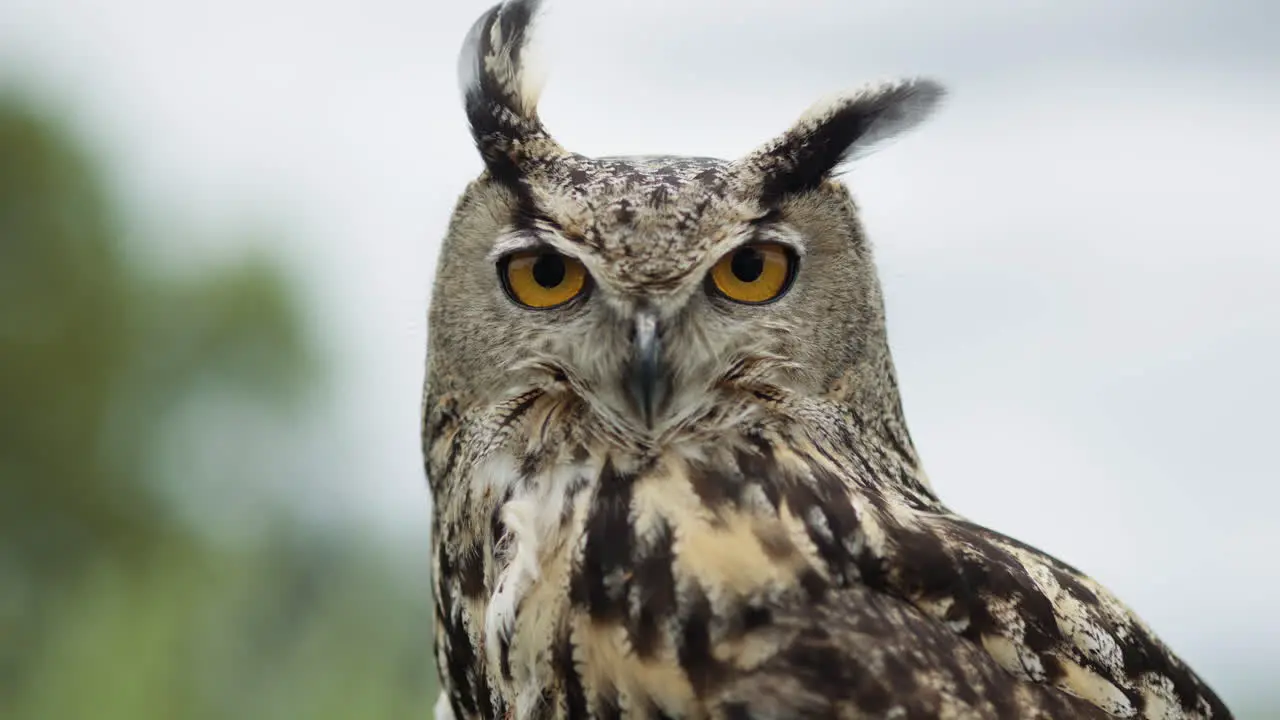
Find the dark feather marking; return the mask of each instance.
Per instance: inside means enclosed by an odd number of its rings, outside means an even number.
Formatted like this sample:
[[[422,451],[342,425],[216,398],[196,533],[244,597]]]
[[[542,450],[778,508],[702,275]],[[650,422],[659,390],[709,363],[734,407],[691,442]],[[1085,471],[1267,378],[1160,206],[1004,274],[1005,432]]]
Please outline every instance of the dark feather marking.
[[[1036,585],[1018,560],[991,540],[988,532],[966,535],[966,543],[981,557],[986,569],[983,588],[1000,597],[1016,599],[1024,624],[1024,642],[1033,652],[1042,653],[1061,645],[1064,639],[1058,627],[1052,603]],[[961,559],[962,566],[968,566],[978,562],[966,557]]]
[[[696,693],[704,694],[711,690],[722,678],[726,670],[721,662],[716,659],[712,652],[711,627],[712,609],[709,601],[701,589],[695,587],[691,592],[691,596],[682,619],[677,655],[680,664]]]
[[[575,506],[575,501],[578,495],[587,489],[591,478],[584,472],[577,472],[572,478],[567,485],[565,493],[565,500],[560,512],[560,523],[562,527],[568,524],[573,518]],[[580,464],[585,462],[585,457],[581,460],[574,460]]]
[[[504,680],[509,683],[512,682],[512,674],[510,662],[510,654],[512,639],[512,632],[501,632],[499,639],[499,657],[500,671]]]
[[[909,438],[906,444],[899,433],[894,428],[889,425],[888,421],[882,421],[880,437],[886,438],[894,449],[903,460],[914,463],[916,455],[909,446]],[[904,427],[901,431],[904,435],[906,431]],[[888,376],[892,376],[891,372]]]
[[[524,478],[532,478],[538,475],[546,458],[545,452],[525,452],[520,459],[519,470],[520,475]]]
[[[479,688],[473,687],[471,679],[476,663],[476,658],[466,629],[460,618],[447,617],[445,630],[449,675],[451,686],[451,701],[463,711],[460,715],[477,713],[476,694]]]
[[[705,213],[711,202],[711,196],[707,196],[697,202],[695,206],[691,212],[678,218],[676,225],[677,231],[686,232],[693,229]]]
[[[855,511],[843,492],[840,480],[814,465],[813,470],[814,480],[812,484],[802,481],[792,482],[783,491],[783,496],[792,513],[803,521],[808,535],[826,564],[830,575],[838,587],[854,580],[858,569],[856,559],[848,546],[859,532],[858,519]],[[820,531],[808,518],[815,511],[823,517],[826,523],[829,536]]]
[[[462,61],[472,64],[471,84],[464,88],[464,105],[476,144],[484,159],[490,175],[501,184],[521,193],[523,172],[513,153],[518,141],[543,133],[537,119],[521,117],[520,98],[515,96],[516,90],[506,88],[487,66],[486,59],[495,55],[508,54],[510,68],[521,66],[521,55],[528,38],[528,29],[539,4],[538,0],[522,0],[495,5],[477,20],[468,41],[475,43],[464,48]],[[495,23],[499,24],[503,48],[493,47],[491,29]]]
[[[441,480],[447,480],[451,475],[461,451],[464,432],[459,429],[451,438],[445,464],[440,477]]]
[[[552,432],[553,422],[560,418],[563,406],[563,402],[556,402],[547,411],[544,416],[537,435],[535,436],[541,444],[545,445]],[[556,367],[553,371],[553,378],[555,382],[563,384],[567,386],[568,381],[563,368]]]
[[[555,647],[552,661],[555,668],[555,674],[561,685],[565,699],[565,717],[570,720],[588,720],[589,710],[582,680],[573,658],[573,648],[569,633],[564,631]]]
[[[853,549],[862,533],[860,521],[841,479],[820,466],[813,465],[812,472],[822,509],[834,539],[841,551],[841,555],[849,561],[852,568],[856,569],[856,563],[853,554]]]
[[[799,579],[800,586],[804,589],[809,600],[815,602],[824,598],[827,594],[831,587],[830,583],[824,578],[814,568],[809,567],[800,574]]]
[[[1022,720],[1023,713],[1012,693],[1008,692],[1007,688],[997,687],[988,692],[986,698],[994,707],[997,720]]]
[[[438,438],[446,425],[453,425],[458,421],[457,402],[453,397],[447,397],[432,405],[433,410],[430,412],[424,439]]]
[[[889,582],[890,568],[887,558],[878,555],[867,546],[855,559],[861,583],[872,589],[881,590],[885,589]]]
[[[854,446],[852,445],[847,449],[851,457],[861,465],[863,470],[865,479],[870,480],[878,479],[882,477],[881,473],[877,472],[869,460]],[[879,493],[866,493],[865,495],[874,502],[883,498]]]
[[[911,661],[908,657],[913,650],[905,650],[901,653],[888,653],[881,659],[882,666],[878,690],[888,690],[891,697],[897,699],[908,698],[922,691],[910,665]],[[931,644],[932,638],[918,640],[918,645]],[[873,702],[879,702],[879,692],[873,691]]]
[[[459,549],[457,560],[458,574],[461,590],[464,596],[471,599],[481,598],[486,594],[485,571],[485,554],[479,546],[472,544],[468,544]]]
[[[495,504],[490,514],[489,530],[488,536],[491,549],[496,549],[507,534],[507,529],[502,519],[502,511],[503,507],[510,498],[509,497]]]
[[[748,632],[752,630],[770,625],[772,622],[772,611],[767,607],[756,605],[747,605],[742,611],[740,621],[741,626],[744,631]]]
[[[956,527],[965,532],[965,539],[989,564],[990,572],[984,571],[981,582],[995,594],[1006,597],[1017,595],[1026,621],[1026,643],[1044,657],[1044,651],[1065,643],[1055,621],[1051,604],[1020,568],[1020,563],[992,541],[993,537],[1045,559],[1053,570],[1055,578],[1063,589],[1086,604],[1097,604],[1098,597],[1075,578],[1079,571],[1031,546],[995,533],[981,526],[965,521],[957,521]],[[1196,698],[1203,696],[1212,704],[1222,702],[1217,696],[1202,685],[1187,668],[1174,665],[1169,652],[1159,648],[1148,634],[1135,628],[1132,636],[1120,642],[1127,675],[1136,676],[1138,667],[1164,675],[1172,681],[1180,704],[1187,708],[1196,708]],[[1088,669],[1103,677],[1111,676],[1109,668],[1087,655],[1082,655],[1075,659]],[[1120,688],[1137,709],[1146,704],[1140,693]],[[966,575],[975,576],[979,571],[972,560],[965,565]],[[979,611],[975,622],[985,625],[991,622],[988,614]],[[1154,658],[1149,666],[1137,658]],[[1229,716],[1223,706],[1224,718]]]
[[[902,465],[897,472],[899,484],[908,491],[900,495],[900,500],[913,510],[925,512],[935,509],[936,504],[929,501],[931,495],[919,481],[912,475],[912,471]]]
[[[693,488],[705,507],[718,514],[726,506],[737,506],[740,500],[743,487],[743,476],[739,473],[720,469],[710,465],[691,462],[688,475]]]
[[[812,487],[805,483],[798,482],[788,485],[783,491],[784,501],[791,514],[801,520],[810,540],[817,549],[830,577],[834,580],[837,587],[846,584],[848,564],[846,555],[837,541],[824,536],[814,524],[810,522],[809,516],[815,509],[825,517],[825,513],[820,501]]]
[[[511,224],[516,231],[526,235],[536,241],[542,241],[542,234],[547,231],[560,235],[564,234],[558,222],[547,213],[539,206],[530,189],[524,182],[517,182],[513,185],[508,185],[508,189],[515,195],[515,201],[511,210]]]
[[[762,215],[751,220],[750,224],[759,228],[764,229],[777,224],[786,220],[784,211],[780,208],[770,208]]]
[[[1054,578],[1061,588],[1077,600],[1088,606],[1096,606],[1100,601],[1096,593],[1080,582],[1079,578],[1085,576],[1082,572],[1071,565],[1043,552],[1035,547],[1007,536],[999,535],[1002,542],[1039,557],[1051,568]],[[995,533],[987,528],[965,520],[955,519],[955,525],[977,535],[989,535]]]
[[[647,552],[636,559],[631,592],[639,594],[638,613],[632,619],[629,630],[633,649],[640,658],[647,659],[656,653],[663,635],[663,623],[676,611],[676,588],[672,565],[674,561],[673,535],[664,520],[655,532],[656,536]]]
[[[538,702],[532,710],[531,720],[552,720],[555,716],[555,711],[556,697],[551,687],[543,687],[540,694]]]
[[[781,495],[778,484],[781,479],[781,472],[774,457],[772,448],[765,438],[751,438],[756,453],[737,448],[734,453],[735,461],[746,482],[754,483],[760,486],[771,506],[777,508],[781,499]]]
[[[454,574],[454,570],[450,554],[444,543],[440,541],[439,520],[438,514],[434,523],[436,527],[434,549],[439,576],[436,580],[438,585],[443,587],[447,585],[447,579],[452,578]],[[439,601],[443,607],[451,605],[452,599],[451,595],[446,592],[441,594]]]
[[[862,666],[858,659],[836,649],[838,644],[824,629],[810,625],[795,638],[782,656],[787,667],[791,668],[797,679],[815,696],[833,700],[844,697],[851,698],[862,711],[873,715],[882,715],[893,705],[893,696],[883,684],[877,674]]]
[[[976,707],[981,705],[982,699],[971,683],[965,682],[953,683],[952,691],[961,701],[971,706]],[[939,646],[935,639],[930,638],[927,642],[931,649],[935,649]],[[993,693],[998,697],[1009,697],[1011,694],[1007,692],[997,692]]]
[[[1070,595],[1087,606],[1095,606],[1100,602],[1097,594],[1080,582],[1077,575],[1066,571],[1055,564],[1052,568],[1053,575],[1058,585]]]
[[[636,214],[629,199],[625,198],[621,198],[617,202],[614,209],[614,219],[618,224],[625,225],[629,225],[635,220]]]
[[[975,596],[974,588],[967,582],[968,578],[958,570],[957,560],[952,557],[940,538],[929,532],[905,532],[895,528],[896,532],[892,536],[897,542],[896,556],[900,563],[899,589],[908,597],[953,598],[958,606],[968,608],[969,600]]]
[[[760,387],[755,387],[750,390],[751,394],[758,399],[768,403],[774,403],[778,401],[780,397],[780,393],[778,391]]]
[[[986,536],[997,536],[1002,543],[1015,547],[1037,556],[1052,566],[1069,573],[1081,576],[1086,575],[1075,567],[1028,544],[1001,534],[986,527],[962,518],[955,517],[949,518],[954,526],[963,529],[972,534]]]
[[[573,164],[568,171],[566,179],[569,185],[580,188],[586,185],[592,181],[594,177],[592,173],[588,172],[584,166],[579,164]]]
[[[1065,667],[1058,657],[1050,653],[1043,653],[1038,656],[1045,671],[1046,681],[1051,684],[1065,677],[1067,671]]]
[[[1208,700],[1213,712],[1213,717],[1230,717],[1229,712],[1219,698],[1212,692],[1204,692],[1205,689],[1186,668],[1174,664],[1168,652],[1158,646],[1150,635],[1135,626],[1132,633],[1121,644],[1122,658],[1125,670],[1130,676],[1136,677],[1143,673],[1154,672],[1171,680],[1175,694],[1183,708],[1193,708],[1197,707],[1197,698],[1203,696]]]
[[[900,599],[855,584],[818,603],[800,602],[779,606],[774,618],[781,632],[789,633],[778,653],[748,673],[730,679],[726,701],[745,702],[747,712],[768,709],[766,717],[874,717],[935,718],[941,715],[947,696],[969,707],[957,707],[956,717],[1054,717],[1107,718],[1106,714],[1084,701],[1046,687],[1027,684],[1003,672],[983,650],[959,638]],[[799,683],[800,691],[777,696],[777,689]],[[1019,689],[1029,691],[1025,697],[1018,695]]]
[[[603,695],[597,696],[598,706],[598,710],[593,717],[597,720],[621,720],[623,716],[622,711],[617,700],[616,693],[608,696]]]
[[[544,394],[543,390],[532,390],[521,396],[519,402],[504,415],[499,425],[499,429],[504,429],[512,425],[521,419]]]
[[[475,680],[477,704],[480,717],[491,718],[500,716],[495,710],[493,703],[493,692],[489,685],[487,674],[478,665],[475,669]]]
[[[490,546],[490,557],[497,557],[499,547],[508,534],[508,530],[501,518],[501,510],[512,499],[516,487],[510,486],[504,493],[502,498],[495,506],[490,516],[489,538]],[[511,672],[509,655],[512,638],[512,628],[502,628],[499,632],[499,671],[507,681],[511,681]]]
[[[594,620],[617,620],[622,618],[626,610],[627,581],[621,579],[630,568],[633,541],[629,518],[635,476],[618,472],[610,459],[606,461],[602,469],[585,532],[586,538],[582,566],[575,575],[573,585],[579,587],[575,602],[585,604]]]
[[[456,692],[450,692],[449,697],[450,706],[455,718],[466,717],[465,713],[467,708],[462,699]]]
[[[830,463],[831,466],[843,470],[845,465],[833,455],[828,449],[824,443],[818,442],[814,442],[813,446],[819,454]],[[807,463],[812,467],[817,467],[819,463],[813,462],[811,458],[805,458],[810,461]],[[843,485],[843,481],[838,478],[836,480],[837,485]]]
[[[986,596],[1006,598],[1016,602],[1023,625],[1021,641],[1041,658],[1051,657],[1048,653],[1066,644],[1057,623],[1052,603],[1039,589],[1014,557],[982,533],[967,534],[964,541],[974,555],[952,556],[945,545],[933,534],[895,529],[902,566],[900,590],[908,597],[950,598],[953,604],[947,615],[957,618],[968,618],[969,623],[962,635],[975,642],[981,642],[982,635],[1004,635],[1008,632],[992,614]],[[1045,664],[1048,677],[1060,676],[1063,670],[1055,661]],[[1080,658],[1084,664],[1106,678],[1106,670],[1087,658]]]
[[[476,703],[469,677],[475,658],[468,634],[460,616],[455,619],[453,594],[445,583],[441,583],[438,599],[439,605],[437,620],[442,630],[448,669],[450,703],[456,716],[476,713]],[[438,543],[436,550],[438,566],[442,578],[451,578],[454,572],[449,551]],[[437,643],[442,636],[437,635]]]

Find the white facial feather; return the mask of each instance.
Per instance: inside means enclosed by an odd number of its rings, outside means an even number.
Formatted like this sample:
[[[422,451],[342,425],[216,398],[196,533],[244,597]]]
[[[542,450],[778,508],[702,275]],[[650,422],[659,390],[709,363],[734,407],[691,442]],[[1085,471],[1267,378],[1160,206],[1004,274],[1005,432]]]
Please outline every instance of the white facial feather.
[[[548,511],[546,506],[541,507],[532,497],[509,501],[499,511],[508,535],[503,548],[512,558],[498,576],[495,591],[489,602],[486,614],[486,649],[492,664],[498,665],[501,640],[504,636],[509,637],[513,632],[517,608],[527,591],[540,577],[538,556],[540,535],[539,528],[547,524],[539,518],[539,513]]]
[[[438,695],[434,708],[434,716],[435,720],[455,720],[455,718],[449,698],[448,693],[442,692]]]

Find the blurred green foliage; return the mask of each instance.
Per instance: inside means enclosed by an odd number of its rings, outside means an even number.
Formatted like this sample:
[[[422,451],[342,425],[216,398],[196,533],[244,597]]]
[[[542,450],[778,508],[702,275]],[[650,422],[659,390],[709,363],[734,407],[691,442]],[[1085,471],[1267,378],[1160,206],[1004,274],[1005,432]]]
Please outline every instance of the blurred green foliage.
[[[309,534],[287,517],[273,519],[271,535],[229,547],[214,545],[183,522],[173,503],[184,478],[160,475],[165,425],[199,396],[242,396],[247,413],[285,409],[315,386],[316,359],[290,291],[270,264],[258,259],[199,275],[162,274],[142,264],[100,169],[65,127],[16,94],[0,94],[0,718],[358,718],[422,716],[433,700],[428,601],[426,585],[408,581],[388,561],[347,538]]]

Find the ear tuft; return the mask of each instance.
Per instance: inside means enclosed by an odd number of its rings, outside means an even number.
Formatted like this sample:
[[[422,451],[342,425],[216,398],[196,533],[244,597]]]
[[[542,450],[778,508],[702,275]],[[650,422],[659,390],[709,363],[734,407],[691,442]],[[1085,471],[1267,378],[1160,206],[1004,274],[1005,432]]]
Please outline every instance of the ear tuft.
[[[849,93],[840,94],[811,106],[792,127],[739,162],[741,168],[755,177],[762,204],[773,205],[782,196],[814,189],[846,163],[863,154],[872,147],[918,125],[936,109],[945,94],[944,88],[933,80],[911,79],[877,84]]]
[[[459,81],[466,112],[476,144],[492,174],[501,181],[515,183],[523,175],[525,162],[559,152],[557,145],[550,139],[537,116],[537,103],[541,85],[541,75],[532,71],[526,57],[534,18],[541,4],[540,0],[508,0],[491,8],[474,23],[464,43],[459,59]]]

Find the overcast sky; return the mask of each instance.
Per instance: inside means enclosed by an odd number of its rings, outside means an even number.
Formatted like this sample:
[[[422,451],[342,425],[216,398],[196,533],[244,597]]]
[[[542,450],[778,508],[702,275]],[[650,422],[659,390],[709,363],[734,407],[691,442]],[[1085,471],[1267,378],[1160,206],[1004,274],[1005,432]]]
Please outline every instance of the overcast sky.
[[[820,95],[882,77],[924,73],[949,84],[953,95],[936,120],[863,161],[848,174],[878,252],[908,417],[936,489],[959,511],[1080,565],[1110,586],[1231,699],[1275,672],[1280,641],[1280,531],[1273,445],[1280,430],[1280,238],[1275,221],[1280,185],[1280,3],[1080,0],[1069,2],[773,0],[549,0],[541,41],[550,71],[542,117],[564,144],[588,155],[651,152],[736,156],[779,131]],[[283,478],[315,484],[296,495],[319,514],[351,518],[420,543],[428,513],[417,435],[427,299],[438,243],[457,192],[480,168],[465,129],[454,78],[459,41],[488,2],[420,0],[3,0],[0,10],[0,74],[54,88],[52,96],[116,163],[120,192],[152,215],[206,228],[199,237],[167,237],[147,252],[160,261],[199,267],[233,257],[257,241],[228,245],[218,230],[266,223],[273,251],[289,261],[336,358],[332,402],[300,432],[298,447],[277,460]]]

